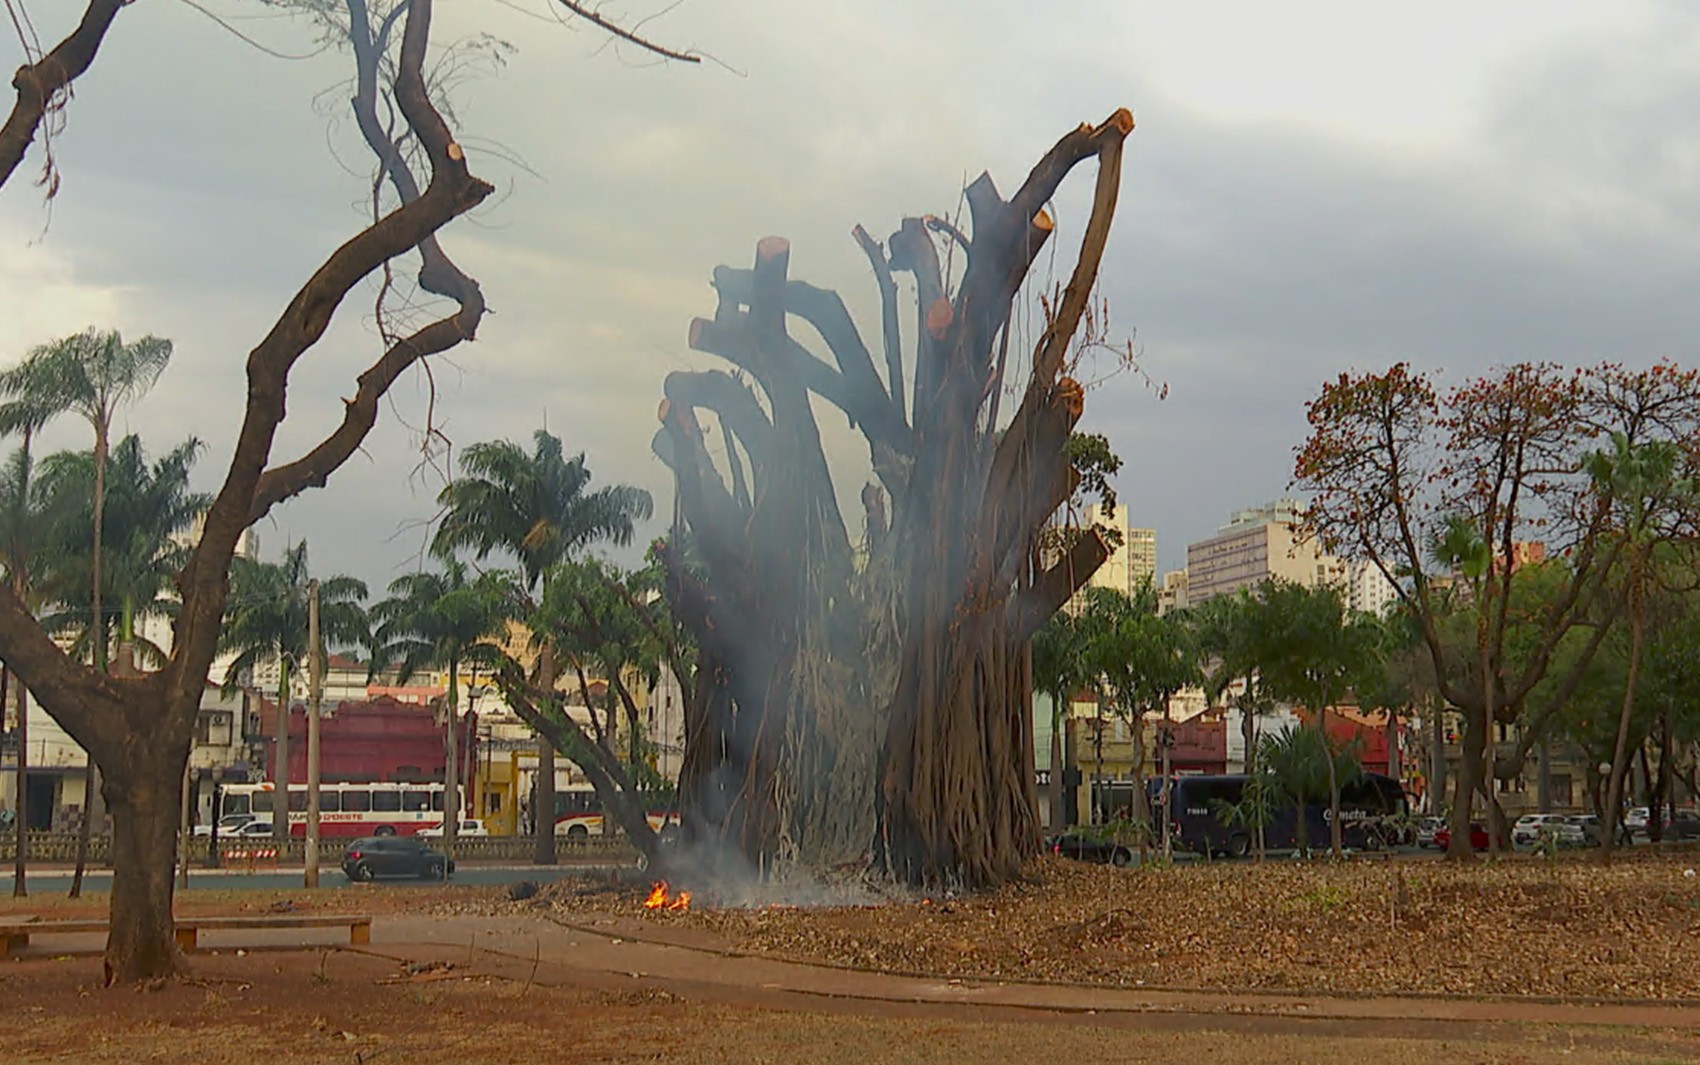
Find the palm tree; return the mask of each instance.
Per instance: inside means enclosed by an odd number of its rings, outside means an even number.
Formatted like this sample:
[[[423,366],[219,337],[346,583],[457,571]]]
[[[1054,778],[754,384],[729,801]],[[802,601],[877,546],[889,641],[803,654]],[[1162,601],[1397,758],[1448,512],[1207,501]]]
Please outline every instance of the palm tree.
[[[560,438],[538,429],[530,453],[509,440],[475,443],[461,455],[461,477],[444,488],[437,500],[446,513],[433,541],[433,552],[446,557],[464,549],[481,561],[496,552],[512,556],[520,565],[524,589],[529,595],[548,583],[551,569],[597,541],[629,545],[636,522],[650,517],[652,505],[649,493],[631,486],[615,485],[589,491],[591,476],[584,453],[566,460]],[[554,864],[554,747],[540,735],[536,797],[534,805],[538,864]],[[556,678],[553,652],[545,641],[539,659],[538,688],[552,693]]]
[[[101,331],[91,327],[85,331],[33,349],[21,364],[0,375],[0,395],[19,404],[26,416],[42,415],[41,424],[58,413],[74,413],[88,421],[94,433],[94,485],[92,515],[93,546],[89,579],[95,635],[93,643],[96,669],[106,669],[101,567],[106,467],[111,423],[117,409],[146,395],[164,370],[172,353],[171,341],[149,335],[127,346],[117,331]],[[80,827],[75,869],[69,895],[79,897],[92,817],[86,812]],[[93,759],[84,761],[85,811],[91,810],[96,783]]]
[[[33,382],[41,371],[38,365],[26,370],[22,367],[0,372],[0,395],[11,397],[0,403],[0,434],[21,436],[21,447],[7,460],[0,484],[0,564],[5,568],[10,589],[20,601],[34,608],[31,590],[31,560],[46,522],[38,492],[34,491],[32,442],[35,434],[58,412],[47,399],[46,390]],[[15,806],[16,833],[13,897],[27,896],[26,873],[28,843],[27,826],[28,692],[20,680],[15,693],[18,785]],[[3,700],[11,670],[0,664],[0,704]]]
[[[1609,862],[1620,830],[1629,737],[1644,644],[1649,560],[1652,546],[1659,537],[1658,526],[1670,502],[1693,496],[1693,485],[1676,475],[1683,458],[1676,446],[1663,440],[1632,444],[1624,433],[1612,432],[1612,449],[1589,454],[1584,467],[1600,493],[1621,510],[1621,533],[1627,545],[1627,569],[1624,589],[1630,626],[1630,640],[1626,679],[1611,764],[1600,849],[1601,862]]]
[[[1050,696],[1052,707],[1050,763],[1051,768],[1050,785],[1051,828],[1059,832],[1066,828],[1067,821],[1064,809],[1064,764],[1063,737],[1070,697],[1074,692],[1089,685],[1091,680],[1087,660],[1086,630],[1077,617],[1065,611],[1054,614],[1034,636],[1032,642],[1033,688]]]
[[[189,490],[190,471],[203,446],[193,437],[150,465],[139,438],[131,434],[117,443],[109,458],[110,481],[103,531],[102,601],[109,617],[94,625],[90,589],[82,584],[93,548],[89,520],[95,472],[92,453],[65,452],[51,456],[42,463],[40,488],[53,525],[41,555],[45,595],[57,604],[41,620],[48,632],[75,632],[74,654],[88,647],[99,630],[120,646],[135,645],[156,662],[164,660],[164,650],[137,637],[136,623],[141,617],[174,615],[173,581],[187,559],[188,547],[181,538],[210,504],[210,495]]]
[[[465,665],[488,659],[494,649],[489,642],[505,635],[512,602],[506,574],[492,572],[471,580],[466,565],[452,558],[443,560],[441,572],[422,572],[405,575],[389,584],[389,597],[374,605],[369,615],[373,626],[373,669],[392,664],[398,671],[398,683],[404,684],[422,668],[439,667],[448,670],[447,723],[443,836],[444,851],[451,856],[459,821],[459,669]]]
[[[310,653],[308,630],[310,567],[305,539],[286,549],[280,563],[268,563],[240,557],[233,559],[226,623],[221,638],[221,650],[236,653],[226,672],[225,691],[232,691],[262,663],[276,662],[279,669],[274,781],[281,794],[274,803],[273,834],[280,839],[287,838],[288,728],[290,712],[290,678],[293,672],[306,669]],[[362,605],[368,594],[366,585],[353,577],[337,576],[319,581],[321,644],[360,647],[369,644],[368,622]]]
[[[32,591],[32,564],[48,523],[43,496],[33,476],[34,464],[31,452],[32,426],[23,425],[23,443],[0,467],[0,567],[4,568],[9,589],[15,597],[33,611],[37,604]],[[26,871],[28,843],[27,826],[28,692],[19,678],[15,691],[17,762],[17,783],[14,810],[16,832],[13,893],[15,898],[27,896]],[[0,710],[3,706],[12,680],[10,669],[0,663]]]
[[[1328,586],[1308,587],[1283,582],[1267,586],[1261,594],[1276,623],[1270,630],[1263,667],[1264,685],[1271,694],[1312,708],[1320,744],[1327,745],[1327,714],[1378,661],[1374,626],[1348,614],[1338,590]],[[1343,856],[1343,827],[1340,814],[1340,779],[1334,759],[1324,759],[1330,815],[1331,850],[1336,860]]]
[[[0,518],[0,565],[4,565],[11,590],[21,602],[34,606],[31,590],[31,559],[40,535],[46,524],[39,498],[32,485],[34,461],[32,451],[33,437],[58,411],[51,403],[45,388],[38,383],[42,368],[28,363],[0,373],[0,394],[10,397],[0,404],[0,434],[21,436],[21,446],[6,463],[0,501],[5,513]],[[18,753],[15,810],[16,831],[13,897],[26,897],[27,830],[28,692],[20,680],[15,693]],[[11,670],[0,664],[0,704],[3,700]]]

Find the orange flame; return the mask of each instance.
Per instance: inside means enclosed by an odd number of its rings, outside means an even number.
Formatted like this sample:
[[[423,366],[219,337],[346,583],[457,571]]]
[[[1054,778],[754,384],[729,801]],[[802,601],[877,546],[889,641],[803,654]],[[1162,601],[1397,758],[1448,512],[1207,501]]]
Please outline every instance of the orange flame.
[[[659,909],[667,905],[668,901],[667,886],[665,882],[657,882],[652,885],[652,890],[642,905],[647,909]]]
[[[677,896],[667,907],[668,910],[686,912],[690,909],[691,894],[689,891],[680,891]]]

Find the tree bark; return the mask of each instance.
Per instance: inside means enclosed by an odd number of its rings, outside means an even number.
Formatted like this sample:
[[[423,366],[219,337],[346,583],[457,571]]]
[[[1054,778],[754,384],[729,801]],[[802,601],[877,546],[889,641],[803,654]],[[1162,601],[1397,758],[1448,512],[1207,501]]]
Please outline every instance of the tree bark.
[[[16,101],[4,124],[0,126],[0,188],[5,185],[23,158],[39,127],[61,93],[67,93],[73,81],[89,68],[117,12],[130,0],[91,0],[76,30],[36,63],[19,68],[11,81],[16,91]],[[55,188],[50,169],[44,168],[44,181],[50,197]]]
[[[179,791],[187,758],[187,747],[174,754],[153,750],[136,771],[106,777],[107,801],[115,825],[112,837],[113,886],[110,917],[111,929],[105,952],[106,983],[131,982],[167,975],[177,969],[179,958],[173,931],[173,870],[179,810]]]

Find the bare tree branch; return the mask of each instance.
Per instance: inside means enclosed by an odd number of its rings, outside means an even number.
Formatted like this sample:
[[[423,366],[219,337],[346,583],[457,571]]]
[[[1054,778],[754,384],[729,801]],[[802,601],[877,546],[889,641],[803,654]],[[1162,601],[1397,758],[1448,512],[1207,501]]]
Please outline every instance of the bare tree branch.
[[[556,0],[564,7],[619,39],[626,41],[654,54],[670,60],[691,63],[701,63],[701,57],[693,53],[674,50],[653,42],[619,26],[585,5],[574,0]]]
[[[216,642],[205,634],[220,626],[227,584],[228,562],[237,540],[250,522],[275,433],[284,416],[286,381],[295,361],[322,336],[338,306],[349,291],[386,261],[417,246],[447,222],[478,205],[495,189],[469,173],[464,153],[429,99],[422,72],[430,30],[432,0],[412,0],[407,15],[396,81],[396,101],[433,167],[430,184],[411,202],[402,205],[340,246],[301,288],[265,338],[249,355],[247,369],[249,385],[245,414],[227,475],[208,513],[202,538],[177,581],[183,604],[177,623],[177,643],[186,650],[171,666],[173,688],[197,687],[209,667]],[[396,362],[405,356],[391,352],[371,372],[374,381],[400,372]],[[427,329],[451,329],[446,320]],[[274,478],[272,492],[276,494],[281,478]]]
[[[49,53],[36,62],[19,68],[12,81],[17,95],[16,101],[0,132],[0,187],[4,186],[24,156],[44,117],[56,107],[61,93],[68,93],[72,82],[89,68],[117,12],[126,5],[127,0],[91,0],[78,27]]]

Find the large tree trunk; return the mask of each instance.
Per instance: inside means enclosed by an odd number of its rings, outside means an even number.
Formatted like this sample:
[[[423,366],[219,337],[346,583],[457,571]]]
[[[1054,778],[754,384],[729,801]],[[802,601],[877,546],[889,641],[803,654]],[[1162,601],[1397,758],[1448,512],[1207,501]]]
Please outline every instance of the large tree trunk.
[[[183,768],[187,759],[187,749],[173,754],[141,750],[136,765],[119,776],[106,776],[107,804],[113,818],[112,850],[113,886],[110,915],[111,929],[105,953],[107,982],[131,982],[170,974],[180,960],[173,933],[173,872]]]
[[[1058,143],[1007,202],[984,175],[967,189],[974,230],[967,271],[951,295],[926,221],[909,217],[885,248],[856,228],[882,293],[885,382],[838,295],[788,278],[789,244],[776,237],[760,241],[753,270],[716,269],[717,314],[692,322],[691,347],[729,359],[765,394],[765,407],[745,380],[717,372],[669,375],[656,450],[672,469],[698,567],[684,566],[684,543],[667,553],[674,608],[722,673],[689,747],[682,787],[688,836],[713,836],[763,870],[776,860],[818,865],[865,853],[871,837],[875,865],[904,882],[978,886],[1007,879],[1039,845],[1024,649],[1032,633],[1102,561],[1105,545],[1093,535],[1044,573],[1028,574],[1035,531],[1076,486],[1062,449],[1080,412],[1081,390],[1063,371],[1090,298],[1119,187],[1121,145],[1133,122],[1124,110],[1100,127],[1083,126]],[[1035,348],[1022,405],[1005,428],[987,399],[1002,393],[1004,361],[994,356],[1016,293],[1053,226],[1043,207],[1074,164],[1096,155],[1099,186],[1076,268]],[[816,396],[842,409],[867,440],[878,485],[864,491],[866,562],[854,560],[811,405]],[[904,388],[893,271],[916,278],[914,388]],[[808,322],[831,349],[833,364],[817,359],[786,332],[788,315]],[[724,444],[711,456],[696,416],[700,408],[716,415]]]

